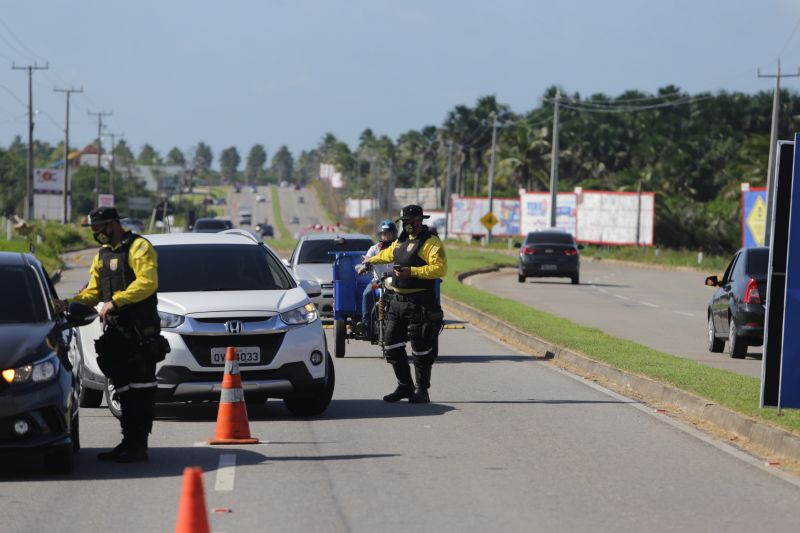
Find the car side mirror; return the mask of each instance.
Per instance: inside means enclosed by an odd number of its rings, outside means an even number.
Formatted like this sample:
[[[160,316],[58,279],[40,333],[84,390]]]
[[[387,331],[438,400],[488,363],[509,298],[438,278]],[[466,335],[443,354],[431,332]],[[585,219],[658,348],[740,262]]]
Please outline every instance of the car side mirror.
[[[708,276],[705,280],[705,284],[706,286],[715,287],[719,286],[720,282],[718,276],[716,275],[711,275],[713,276]]]
[[[299,286],[305,291],[309,298],[313,298],[321,295],[321,288],[319,284],[313,281],[307,280],[299,280]]]
[[[522,244],[518,242],[516,242],[513,244],[514,248],[519,248],[517,249],[521,248]]]
[[[291,268],[291,265],[290,261],[284,258],[281,259],[281,260],[284,266],[288,267],[286,268]]]
[[[97,318],[98,314],[94,308],[73,301],[69,306],[67,314],[67,321],[65,327],[77,327],[86,326],[92,323]]]
[[[578,250],[582,250],[584,249],[584,245],[580,244],[578,244],[577,247]]]

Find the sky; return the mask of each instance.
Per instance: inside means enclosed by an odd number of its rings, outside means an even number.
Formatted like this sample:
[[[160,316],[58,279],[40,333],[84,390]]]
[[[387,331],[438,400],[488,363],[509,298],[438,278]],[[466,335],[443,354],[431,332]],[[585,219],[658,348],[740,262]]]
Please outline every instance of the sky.
[[[7,146],[16,135],[27,136],[27,74],[11,65],[48,64],[50,69],[34,72],[35,137],[56,144],[64,138],[65,96],[52,88],[84,88],[72,97],[70,128],[71,145],[83,146],[97,137],[97,119],[87,112],[108,111],[106,133],[121,133],[137,154],[143,143],[150,143],[164,156],[174,145],[187,153],[199,140],[211,145],[215,155],[228,146],[236,146],[244,159],[252,144],[264,144],[270,157],[285,143],[295,155],[316,145],[327,131],[354,147],[365,127],[396,139],[404,131],[442,123],[448,111],[458,104],[472,105],[482,95],[493,94],[517,113],[537,107],[546,88],[555,85],[584,96],[600,92],[613,96],[631,88],[651,92],[671,84],[691,93],[725,90],[753,93],[774,88],[774,80],[756,78],[757,69],[772,74],[780,57],[784,72],[797,72],[800,65],[800,0],[558,0],[327,0],[211,0],[0,0],[0,146]],[[800,90],[800,78],[785,78],[783,86]]]

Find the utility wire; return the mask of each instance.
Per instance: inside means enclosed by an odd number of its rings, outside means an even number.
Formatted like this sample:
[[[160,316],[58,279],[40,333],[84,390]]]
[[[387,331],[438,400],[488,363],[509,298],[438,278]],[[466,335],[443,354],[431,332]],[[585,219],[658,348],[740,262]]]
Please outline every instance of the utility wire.
[[[797,22],[794,27],[792,31],[786,41],[783,47],[778,54],[779,58],[787,50],[792,41],[792,40],[800,27],[800,18],[798,18]]]

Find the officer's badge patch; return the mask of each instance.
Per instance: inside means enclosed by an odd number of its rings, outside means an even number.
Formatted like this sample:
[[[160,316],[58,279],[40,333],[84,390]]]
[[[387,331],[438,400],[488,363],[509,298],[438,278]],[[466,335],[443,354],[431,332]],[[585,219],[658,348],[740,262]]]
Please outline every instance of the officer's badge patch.
[[[413,248],[415,243],[413,242],[409,242],[407,245],[407,251],[409,251],[410,252]]]
[[[109,266],[110,270],[115,271],[118,269],[118,259],[116,258],[112,258],[110,261]]]

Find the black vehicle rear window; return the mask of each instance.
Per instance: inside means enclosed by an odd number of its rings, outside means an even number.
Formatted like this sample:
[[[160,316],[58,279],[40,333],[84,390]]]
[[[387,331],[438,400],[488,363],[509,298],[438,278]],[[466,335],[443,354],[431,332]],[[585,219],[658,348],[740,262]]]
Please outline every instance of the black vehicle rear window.
[[[37,323],[49,320],[45,301],[35,273],[29,266],[9,266],[0,267],[0,305],[0,323]]]
[[[158,273],[159,281],[158,292],[232,291],[247,290],[286,290],[295,287],[285,270],[269,252],[260,246],[243,244],[218,245],[210,244],[196,245],[164,245],[155,247],[158,255]]]
[[[298,259],[298,263],[333,263],[335,256],[329,254],[329,252],[342,251],[367,251],[373,244],[371,240],[365,239],[348,239],[345,237],[338,243],[335,239],[313,240],[307,240],[301,246]]]
[[[574,239],[571,234],[558,232],[532,232],[527,234],[525,244],[567,244],[574,245],[575,243]]]
[[[769,249],[752,249],[748,251],[747,268],[747,273],[753,277],[766,277],[768,269]]]
[[[216,220],[198,220],[194,227],[197,230],[217,230],[222,231],[228,229],[232,229],[232,222],[225,220],[220,219]]]

